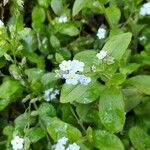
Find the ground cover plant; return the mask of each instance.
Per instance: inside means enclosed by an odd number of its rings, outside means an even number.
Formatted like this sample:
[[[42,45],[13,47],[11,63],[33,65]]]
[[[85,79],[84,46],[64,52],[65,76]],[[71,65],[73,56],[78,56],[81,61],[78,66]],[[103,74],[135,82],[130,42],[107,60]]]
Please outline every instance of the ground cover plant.
[[[0,150],[104,150],[150,150],[150,27],[150,2],[143,0],[29,0],[0,0],[0,90]]]

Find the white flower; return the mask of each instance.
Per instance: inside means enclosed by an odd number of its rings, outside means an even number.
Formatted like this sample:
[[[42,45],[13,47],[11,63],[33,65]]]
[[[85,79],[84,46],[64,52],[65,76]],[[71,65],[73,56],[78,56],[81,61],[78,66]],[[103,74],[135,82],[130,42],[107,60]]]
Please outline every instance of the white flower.
[[[140,36],[142,37],[139,37],[140,42],[141,41],[146,40],[146,37],[144,36]]]
[[[79,150],[81,148],[75,143],[71,144],[70,144],[66,150]]]
[[[44,94],[44,98],[46,101],[50,101],[56,99],[56,96],[59,95],[59,90],[55,89],[55,90],[52,88],[45,90]]]
[[[64,74],[63,76],[66,80],[67,85],[68,84],[77,85],[78,83],[79,75],[71,72],[67,74]]]
[[[4,27],[4,23],[0,20],[0,28],[3,28]]]
[[[54,92],[56,95],[59,95],[59,90],[57,89],[55,89]]]
[[[92,71],[95,72],[96,72],[96,66],[93,65],[91,68]]]
[[[100,39],[104,39],[106,34],[106,30],[103,28],[99,28],[97,33],[97,37]]]
[[[65,147],[61,144],[57,143],[55,146],[55,150],[65,150]]]
[[[88,85],[91,81],[91,78],[89,77],[84,76],[86,75],[79,75],[79,82],[84,85]]]
[[[60,16],[58,20],[59,20],[60,23],[64,23],[68,21],[67,16],[61,15],[63,16]]]
[[[78,71],[83,72],[85,64],[84,63],[77,60],[73,60],[71,64],[72,66],[72,67],[70,71],[77,72]]]
[[[150,15],[150,2],[148,2],[144,4],[143,5],[140,9],[140,14],[141,16]]]
[[[71,61],[70,60],[68,61],[65,60],[63,61],[62,62],[59,66],[62,71],[66,71],[70,70],[72,66],[71,65]]]
[[[13,146],[13,150],[22,150],[23,148],[24,139],[19,137],[20,136],[16,136],[11,142],[12,146]]]
[[[64,145],[67,143],[68,139],[69,138],[64,137],[58,140],[58,142],[59,144]]]
[[[103,50],[102,50],[96,55],[98,59],[102,60],[103,59],[107,56],[107,51]]]

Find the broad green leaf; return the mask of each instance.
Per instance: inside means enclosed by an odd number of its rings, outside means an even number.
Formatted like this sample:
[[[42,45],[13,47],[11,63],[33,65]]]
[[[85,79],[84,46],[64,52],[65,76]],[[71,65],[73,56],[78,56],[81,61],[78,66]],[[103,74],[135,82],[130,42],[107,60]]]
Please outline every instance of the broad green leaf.
[[[10,136],[12,136],[14,130],[13,126],[9,125],[7,127],[6,125],[4,129],[3,130],[3,134],[9,137]]]
[[[51,0],[38,0],[38,4],[43,7],[48,8],[50,1]]]
[[[39,115],[41,118],[42,119],[44,119],[44,117],[52,117],[56,116],[56,112],[54,108],[51,104],[47,103],[42,103],[39,107],[38,111]]]
[[[42,87],[42,83],[40,82],[42,77],[44,73],[44,71],[38,68],[29,68],[31,69],[27,69],[26,68],[25,73],[28,77],[28,79],[31,84],[32,89],[35,90],[40,90]]]
[[[0,86],[0,94],[1,92],[0,97],[0,110],[2,110],[6,107],[12,102],[16,100],[14,99],[16,99],[21,96],[23,88],[22,87],[20,83],[18,82],[20,81],[13,80],[9,78],[3,78],[3,82]]]
[[[83,122],[92,123],[93,123],[98,127],[102,127],[102,125],[100,119],[98,110],[90,107],[90,105],[87,105],[81,104],[76,107],[76,111],[78,115]]]
[[[34,128],[30,128],[28,133],[27,136],[32,143],[35,143],[41,139],[45,136],[44,130],[42,128],[38,127],[32,127]]]
[[[36,121],[34,117],[31,117],[29,113],[25,113],[23,114],[22,114],[16,118],[14,122],[16,130],[17,129],[22,129],[23,130],[29,122],[30,126],[31,125],[35,123],[35,121]]]
[[[7,78],[3,78],[3,82],[0,86],[0,91],[1,95],[0,93],[0,98],[4,99],[7,98],[5,99],[17,97],[20,95],[21,95],[22,91],[22,87],[20,83],[18,81],[10,79],[11,78],[5,77]]]
[[[150,95],[150,76],[146,75],[140,75],[133,77],[127,80],[126,83],[135,87],[141,92],[146,94]]]
[[[78,53],[74,56],[74,59],[76,59],[85,63],[84,72],[91,72],[91,68],[93,64],[94,65],[96,66],[97,59],[96,56],[97,52],[93,50],[85,50],[87,51],[83,51]]]
[[[134,87],[132,86],[128,86],[130,87],[124,87],[122,91],[124,96],[125,110],[125,112],[128,112],[138,105],[142,100],[143,95],[140,94],[138,90]]]
[[[51,2],[51,6],[55,14],[59,16],[63,13],[63,1],[61,0],[52,0]]]
[[[63,27],[59,32],[66,35],[72,36],[76,36],[80,33],[79,32],[78,28],[72,25],[67,25]]]
[[[75,0],[73,7],[73,12],[72,13],[73,17],[79,13],[83,8],[87,7],[87,4],[91,1],[89,0]]]
[[[113,75],[109,80],[107,84],[110,86],[111,85],[115,85],[113,86],[118,85],[119,85],[123,83],[125,81],[126,77],[125,75],[120,73],[117,73]]]
[[[51,73],[47,73],[42,76],[41,81],[41,82],[45,88],[52,86],[54,83],[54,87],[56,83],[59,79],[60,78],[56,77],[56,73],[49,72]]]
[[[109,131],[101,130],[97,130],[93,131],[93,145],[100,150],[124,150],[124,147],[121,141],[117,136],[113,134],[108,132]]]
[[[120,9],[118,7],[114,6],[109,6],[111,7],[106,8],[106,15],[108,20],[109,20],[112,27],[116,28],[117,25],[120,19],[121,15]]]
[[[99,113],[102,124],[106,127],[105,128],[111,132],[117,132],[121,131],[123,127],[125,122],[125,118],[124,103],[122,94],[119,89],[112,87],[110,88],[108,88],[104,89],[104,90],[100,96],[99,107]]]
[[[135,149],[140,150],[145,150],[149,148],[150,144],[149,138],[148,135],[144,130],[137,126],[133,127],[132,127],[129,132],[129,137]]]
[[[40,7],[41,6],[37,6],[33,8],[32,15],[32,21],[34,22],[43,23],[45,20],[46,16],[44,8]]]
[[[103,49],[108,51],[108,52],[111,56],[115,58],[115,60],[120,60],[124,54],[131,40],[132,34],[130,33],[122,33],[124,34],[120,34],[110,37],[104,46]]]
[[[48,126],[47,127],[48,132],[49,134],[56,143],[57,141],[57,140],[63,137],[66,137],[70,140],[68,141],[74,142],[80,139],[82,135],[81,136],[81,132],[78,129],[74,127],[69,124],[66,123],[62,121],[57,118],[52,118]]]
[[[53,48],[59,48],[60,46],[60,42],[58,38],[54,35],[51,35],[50,40],[51,44]]]
[[[75,85],[77,86],[73,85],[64,84],[62,88],[61,93],[60,102],[62,103],[66,103],[70,102],[71,103],[75,101],[75,102],[87,104],[88,103],[90,103],[96,100],[99,96],[103,88],[103,86],[95,80],[96,81],[93,81],[87,85],[86,86],[81,84]]]

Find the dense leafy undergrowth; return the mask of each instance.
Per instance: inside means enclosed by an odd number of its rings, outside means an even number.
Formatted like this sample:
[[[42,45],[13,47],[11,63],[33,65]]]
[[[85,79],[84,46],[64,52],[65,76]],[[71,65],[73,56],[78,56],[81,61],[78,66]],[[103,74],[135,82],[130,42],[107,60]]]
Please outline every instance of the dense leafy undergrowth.
[[[1,0],[0,5],[1,20],[0,23],[0,106],[0,150],[53,150],[118,150],[150,150],[150,28],[150,2],[142,0],[24,0]]]

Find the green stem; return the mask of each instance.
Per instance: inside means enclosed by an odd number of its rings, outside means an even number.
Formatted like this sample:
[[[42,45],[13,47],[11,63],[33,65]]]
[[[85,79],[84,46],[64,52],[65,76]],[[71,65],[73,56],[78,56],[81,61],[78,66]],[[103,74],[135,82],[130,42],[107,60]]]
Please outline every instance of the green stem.
[[[84,126],[83,127],[83,122],[78,118],[73,108],[72,107],[71,105],[70,108],[73,115],[77,121],[79,125],[80,125],[83,130],[84,134],[86,134],[86,130]]]

